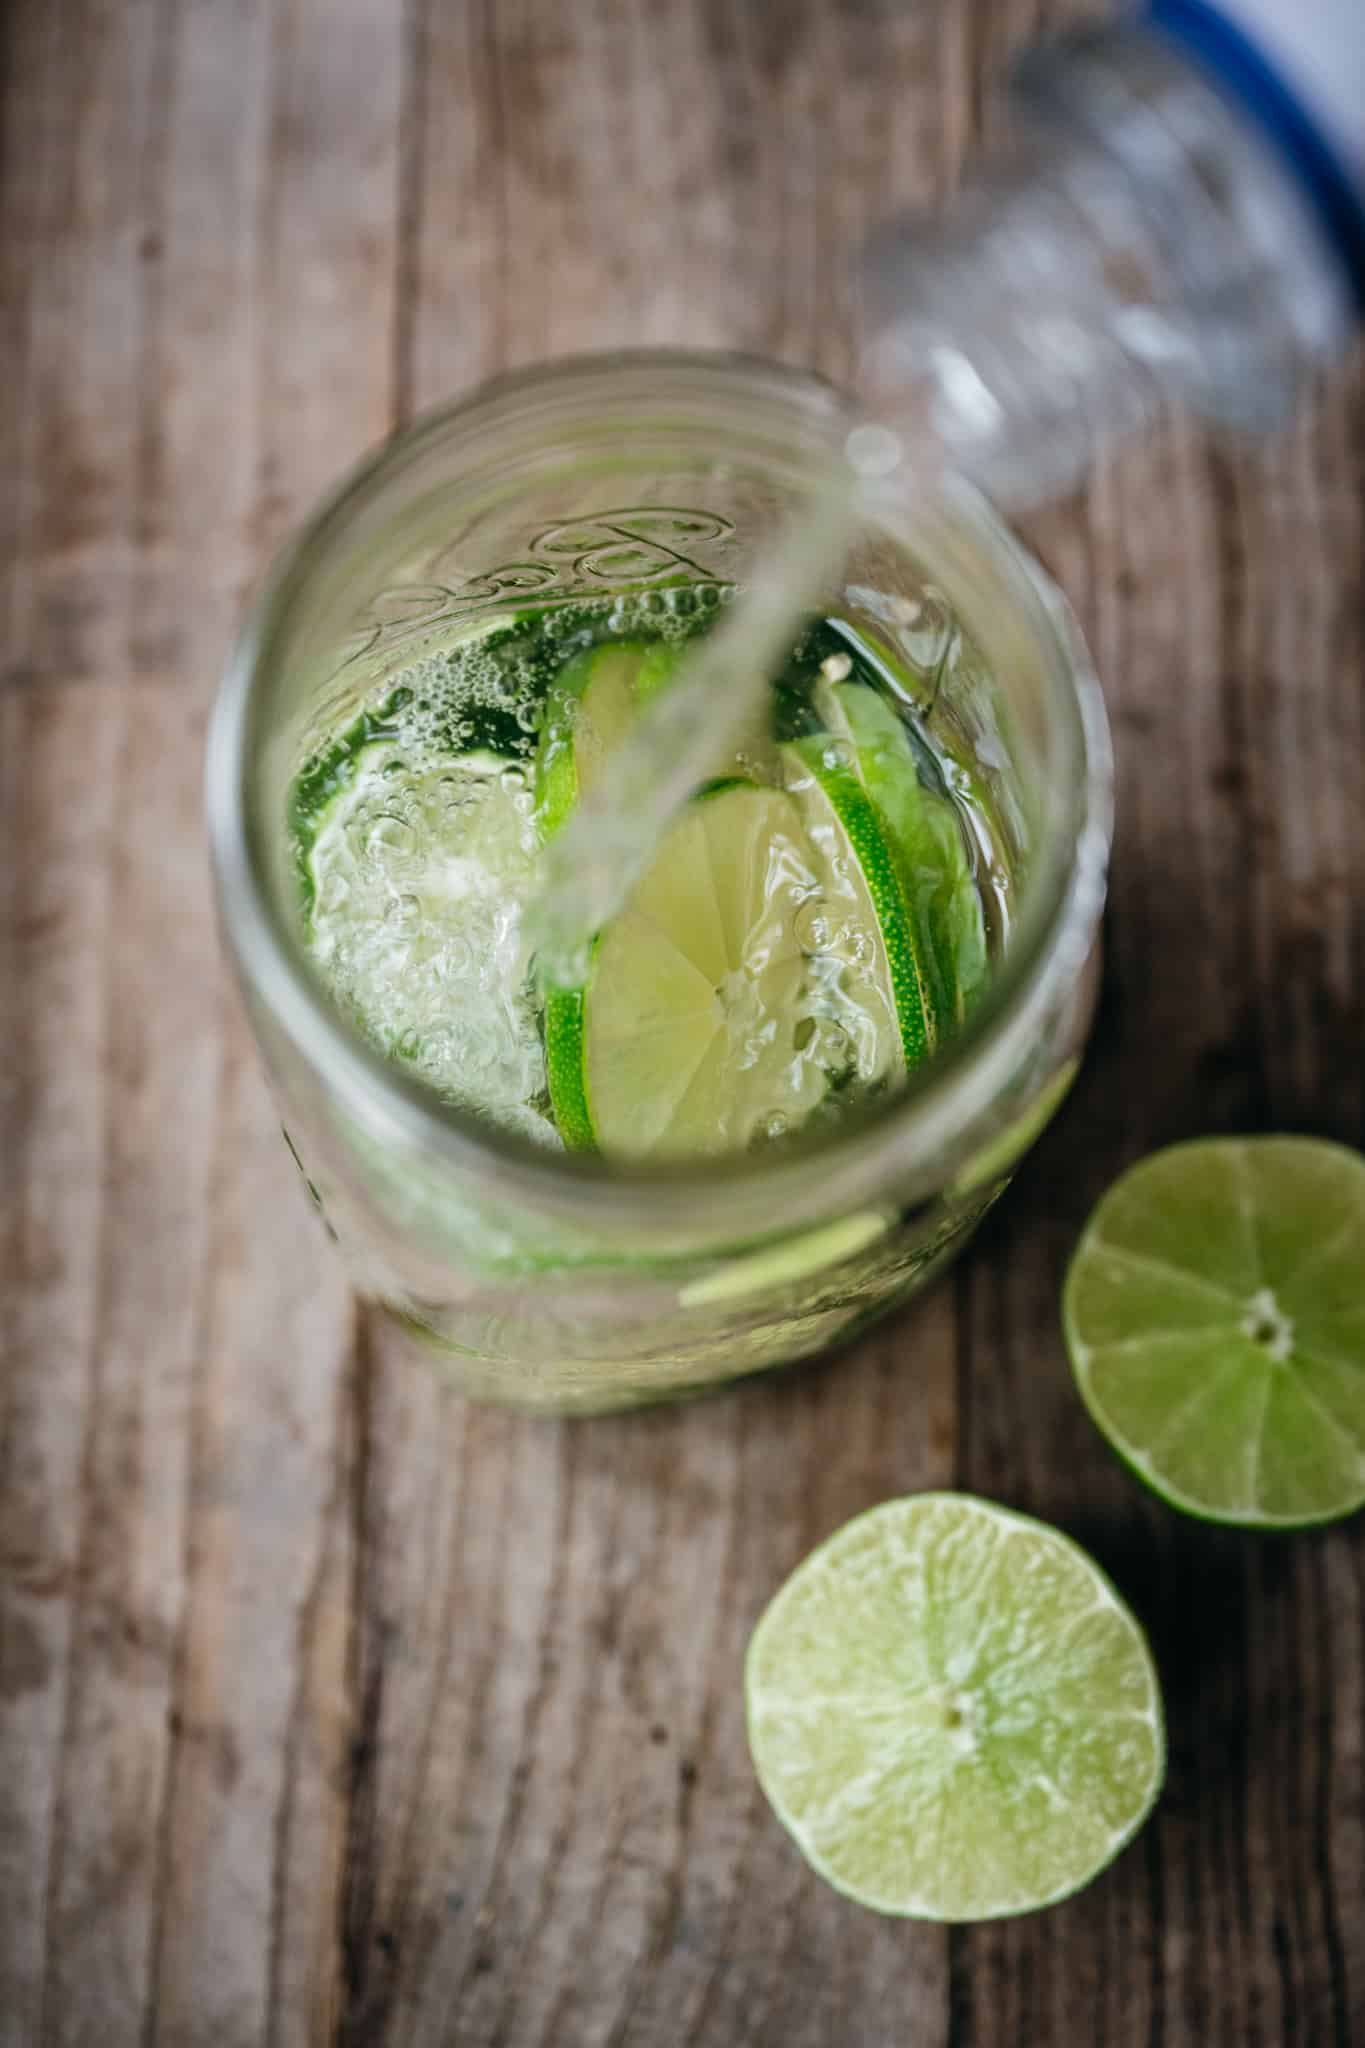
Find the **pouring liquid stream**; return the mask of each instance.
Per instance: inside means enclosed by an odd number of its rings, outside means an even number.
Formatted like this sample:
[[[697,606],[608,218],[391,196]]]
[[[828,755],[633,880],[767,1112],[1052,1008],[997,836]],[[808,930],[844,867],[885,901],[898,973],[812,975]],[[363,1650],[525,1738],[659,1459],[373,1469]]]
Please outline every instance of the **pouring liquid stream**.
[[[708,775],[716,758],[753,718],[803,623],[836,584],[853,542],[866,519],[868,490],[904,461],[901,438],[879,425],[862,425],[848,435],[843,461],[818,480],[802,509],[787,522],[720,624],[686,656],[676,684],[648,703],[613,757],[611,777],[598,784],[545,849],[540,886],[527,911],[525,935],[543,984],[567,988],[583,983],[594,936],[619,912],[671,822]]]

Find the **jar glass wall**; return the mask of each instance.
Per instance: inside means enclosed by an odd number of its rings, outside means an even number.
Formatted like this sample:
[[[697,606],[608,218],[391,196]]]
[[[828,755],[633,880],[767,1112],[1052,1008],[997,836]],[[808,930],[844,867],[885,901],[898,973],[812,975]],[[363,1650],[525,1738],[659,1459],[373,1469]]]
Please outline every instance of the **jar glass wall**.
[[[306,949],[289,806],[292,780],[321,742],[358,716],[400,669],[527,610],[627,597],[633,608],[721,605],[838,457],[854,414],[820,381],[743,359],[648,352],[563,363],[497,382],[412,429],[348,481],[282,557],[240,639],[216,708],[208,755],[208,812],[223,924],[302,1176],[362,1291],[394,1314],[467,1392],[555,1410],[599,1410],[685,1393],[821,1349],[917,1288],[964,1240],[1064,1091],[1089,1023],[1109,832],[1109,754],[1101,700],[1070,618],[1042,573],[967,489],[925,499],[895,475],[883,482],[827,602],[883,650],[936,752],[979,791],[992,828],[985,881],[1000,897],[992,978],[963,1027],[893,1098],[804,1144],[654,1169],[539,1148],[451,1106],[381,1056],[333,1004]]]

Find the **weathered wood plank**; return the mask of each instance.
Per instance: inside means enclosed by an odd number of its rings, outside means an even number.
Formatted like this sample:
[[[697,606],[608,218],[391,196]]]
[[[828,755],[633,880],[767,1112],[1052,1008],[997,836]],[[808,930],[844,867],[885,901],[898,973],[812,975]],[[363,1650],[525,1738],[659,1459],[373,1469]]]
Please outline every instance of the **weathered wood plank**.
[[[155,1707],[165,1546],[175,1547],[175,1521],[155,1520],[142,1555],[101,1549],[102,1517],[114,1494],[137,1526],[135,1495],[110,1465],[136,1463],[136,1395],[128,1413],[128,1355],[120,1356],[121,1254],[132,1218],[123,1208],[143,1131],[137,1102],[123,1098],[139,1049],[112,920],[126,905],[114,861],[130,726],[121,690],[130,615],[130,509],[136,501],[142,298],[138,251],[145,165],[156,156],[162,19],[148,7],[121,25],[112,9],[92,7],[16,24],[10,49],[16,118],[7,149],[8,195],[32,209],[6,233],[8,305],[18,304],[12,500],[20,515],[7,565],[6,856],[10,897],[4,1203],[9,1212],[0,1545],[5,1564],[0,1662],[5,1799],[0,2031],[4,2039],[86,2038],[92,2007],[68,2027],[70,1973],[93,1965],[105,1986],[105,2038],[136,2039],[141,2027],[150,1908],[149,1853],[164,1729]],[[131,1358],[157,1377],[156,1331],[141,1329]],[[113,1696],[127,1709],[110,1738],[103,1711]],[[173,1219],[157,1259],[177,1255]]]
[[[187,1603],[176,1672],[174,1757],[163,1820],[159,1942],[151,2037],[160,2042],[305,2042],[329,2037],[341,1999],[338,1899],[349,1742],[353,1320],[343,1281],[301,1201],[244,1029],[234,1015],[227,1028],[209,1214],[214,1260],[203,1291],[192,1424]],[[235,494],[205,513],[224,553],[223,612],[240,604],[243,581],[342,465],[383,434],[390,416],[401,20],[387,10],[292,0],[276,7],[184,16],[180,116],[169,173],[164,358],[171,395],[161,456],[170,504],[193,502],[207,484],[193,473],[205,446],[233,451]],[[182,629],[172,593],[193,572],[182,537],[161,537],[161,601],[172,635]],[[206,182],[200,121],[214,123],[222,176]],[[202,656],[204,697],[225,645],[226,615]],[[215,246],[233,251],[231,266],[210,259]],[[227,95],[222,79],[236,71],[243,84]]]
[[[12,2040],[86,2040],[323,2039],[337,1994],[336,1900],[348,1718],[347,1359],[353,1330],[343,1284],[305,1216],[241,1027],[224,1039],[198,799],[204,712],[245,588],[282,515],[322,487],[337,460],[382,432],[388,416],[389,301],[372,290],[375,247],[388,254],[394,134],[398,23],[329,45],[306,11],[75,8],[16,47],[10,86],[47,156],[29,175],[42,225],[5,246],[44,260],[24,272],[31,417],[21,423],[22,544],[12,568],[5,752],[13,1069],[6,1074],[7,1295],[4,1712],[2,2028]],[[337,137],[344,164],[289,136],[312,121]],[[351,112],[363,76],[370,127]]]

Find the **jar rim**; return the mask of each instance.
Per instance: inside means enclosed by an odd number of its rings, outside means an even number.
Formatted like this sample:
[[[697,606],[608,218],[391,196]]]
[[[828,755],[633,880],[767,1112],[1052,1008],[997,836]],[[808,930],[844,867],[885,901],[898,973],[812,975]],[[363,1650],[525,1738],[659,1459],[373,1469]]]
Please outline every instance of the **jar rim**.
[[[1045,572],[969,484],[949,478],[935,495],[937,518],[993,570],[1047,675],[1067,754],[1073,800],[1065,830],[1050,837],[1007,949],[973,1013],[945,1047],[908,1078],[894,1099],[792,1148],[653,1166],[542,1147],[458,1109],[384,1059],[330,1002],[268,888],[249,796],[250,710],[293,605],[332,550],[349,543],[383,489],[433,444],[537,408],[562,412],[671,398],[705,410],[722,399],[762,406],[810,438],[814,460],[837,460],[859,411],[835,387],[812,374],[731,352],[632,349],[561,358],[493,378],[424,416],[353,468],[278,554],[231,650],[210,721],[204,796],[220,917],[240,975],[348,1115],[375,1139],[481,1179],[491,1194],[567,1216],[589,1203],[598,1222],[628,1229],[722,1212],[736,1232],[762,1218],[762,1231],[817,1220],[971,1144],[966,1135],[1027,1055],[1059,980],[1080,973],[1103,901],[1111,824],[1112,769],[1103,697],[1070,610]]]

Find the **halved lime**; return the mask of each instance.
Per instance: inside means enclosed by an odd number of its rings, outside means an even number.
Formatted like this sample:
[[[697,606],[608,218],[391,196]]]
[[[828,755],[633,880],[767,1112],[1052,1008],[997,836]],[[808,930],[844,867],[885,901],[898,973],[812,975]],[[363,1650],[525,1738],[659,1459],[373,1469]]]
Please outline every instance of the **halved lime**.
[[[844,1895],[884,1913],[942,1921],[972,1921],[1031,1911],[1078,1891],[1113,1859],[1143,1823],[1161,1786],[1165,1752],[1160,1685],[1143,1632],[1104,1574],[1077,1545],[1048,1525],[970,1496],[937,1492],[884,1503],[851,1521],[806,1559],[776,1595],[755,1628],[744,1669],[750,1746],[764,1793],[812,1866]]]
[[[1121,1456],[1170,1504],[1207,1519],[1266,1529],[1335,1520],[1365,1504],[1365,1158],[1340,1145],[1294,1136],[1186,1142],[1155,1154],[1125,1173],[1102,1199],[1086,1227],[1068,1273],[1063,1304],[1064,1331],[1080,1391],[1095,1422]]]

